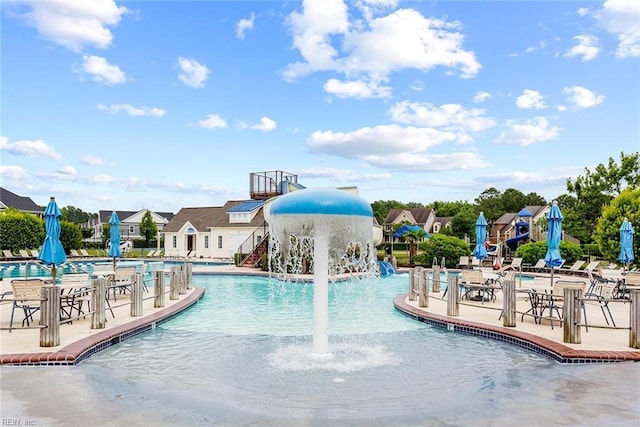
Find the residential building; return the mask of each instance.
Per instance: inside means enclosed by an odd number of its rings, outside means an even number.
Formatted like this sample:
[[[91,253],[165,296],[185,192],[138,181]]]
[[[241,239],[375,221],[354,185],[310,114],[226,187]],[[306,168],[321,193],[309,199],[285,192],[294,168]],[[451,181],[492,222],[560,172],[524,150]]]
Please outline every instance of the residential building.
[[[433,227],[436,218],[434,211],[430,208],[394,208],[389,211],[383,223],[383,242],[392,242],[394,229],[393,224],[402,224],[417,225],[423,228],[425,232],[430,233]]]
[[[33,214],[42,217],[44,209],[36,204],[31,198],[18,195],[4,188],[0,187],[0,211],[10,208],[13,208],[21,212]]]
[[[115,211],[120,221],[119,229],[122,240],[131,240],[144,239],[140,232],[140,223],[143,217],[146,213],[148,209],[143,209],[139,211]],[[103,225],[108,223],[113,211],[109,210],[99,210],[97,218],[91,218],[86,225],[88,228],[93,229],[93,234],[89,241],[102,241]],[[158,230],[158,235],[160,236],[165,226],[175,215],[170,212],[155,212],[151,211],[152,220],[156,223]]]

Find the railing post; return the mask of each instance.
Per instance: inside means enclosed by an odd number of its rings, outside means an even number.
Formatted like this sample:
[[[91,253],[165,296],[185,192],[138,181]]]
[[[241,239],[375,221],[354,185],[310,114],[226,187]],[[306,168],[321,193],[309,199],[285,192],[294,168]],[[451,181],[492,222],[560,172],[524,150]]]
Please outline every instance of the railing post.
[[[441,288],[440,273],[440,266],[436,264],[435,263],[432,269],[432,291],[435,293],[439,293]]]
[[[192,274],[193,264],[191,263],[187,263],[186,266],[186,290],[190,290],[193,289],[192,282]]]
[[[137,274],[131,276],[131,304],[130,317],[139,317],[143,315],[143,274]]]
[[[61,291],[59,287],[55,285],[44,285],[41,290],[41,296],[43,300],[40,303],[40,325],[43,326],[40,330],[40,347],[52,347],[60,345],[60,297]]]
[[[159,308],[165,306],[165,297],[164,282],[165,276],[164,271],[160,270],[156,270],[154,279],[154,308]]]
[[[179,298],[179,279],[178,274],[179,272],[177,267],[173,267],[171,268],[170,277],[170,292],[169,299],[172,300],[178,300]]]
[[[640,348],[640,341],[638,335],[640,331],[640,290],[634,289],[630,291],[630,323],[629,346],[632,348],[636,349]]]
[[[415,301],[417,297],[416,294],[416,272],[415,268],[411,268],[409,272],[409,293],[408,297],[409,301]]]
[[[511,280],[505,280],[503,283],[503,327],[516,327],[516,308],[515,285],[515,281]]]
[[[428,283],[427,279],[428,271],[421,267],[419,267],[418,276],[418,289],[419,293],[418,306],[421,307],[428,307]]]
[[[581,344],[581,332],[580,328],[581,316],[581,310],[583,291],[581,287],[565,287],[564,291],[563,326],[563,342],[568,343]]]
[[[458,275],[449,275],[447,278],[447,315],[456,317],[459,316],[459,302],[458,297],[459,293],[458,282]]]
[[[106,327],[106,300],[107,296],[106,283],[106,278],[94,278],[92,281],[93,285],[92,304],[93,310],[91,318],[91,329],[102,329]]]
[[[183,295],[187,293],[186,276],[186,264],[185,264],[178,266],[179,270],[179,295]]]

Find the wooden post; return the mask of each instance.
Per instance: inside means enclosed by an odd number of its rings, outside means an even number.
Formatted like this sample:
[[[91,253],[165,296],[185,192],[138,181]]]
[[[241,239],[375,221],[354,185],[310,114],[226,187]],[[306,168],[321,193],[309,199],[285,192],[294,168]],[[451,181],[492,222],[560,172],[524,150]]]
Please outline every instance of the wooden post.
[[[92,304],[93,310],[91,320],[91,329],[102,329],[106,327],[106,296],[107,298],[106,282],[106,278],[95,278],[92,280],[94,289],[92,297]]]
[[[165,306],[165,291],[164,280],[165,278],[164,271],[160,270],[155,270],[154,291],[154,308],[160,308]]]
[[[515,285],[515,281],[511,280],[507,280],[503,282],[503,327],[516,327],[516,308]]]
[[[435,293],[439,293],[441,290],[441,270],[439,265],[435,264],[432,269],[432,291]]]
[[[143,274],[137,274],[131,276],[131,304],[130,317],[139,317],[143,315]]]
[[[52,347],[60,345],[60,288],[55,285],[45,285],[41,290],[41,296],[43,299],[40,303],[40,325],[43,326],[40,330],[40,347]]]
[[[428,307],[429,301],[428,273],[428,270],[421,268],[419,273],[418,280],[419,300],[418,307]]]
[[[183,295],[187,293],[186,274],[186,264],[185,264],[178,266],[179,270],[179,295]]]
[[[179,280],[178,275],[179,271],[177,267],[172,267],[170,273],[170,292],[169,299],[172,300],[178,300],[179,298]]]
[[[186,290],[190,290],[193,289],[192,282],[192,274],[193,264],[191,263],[187,263],[186,266]]]
[[[459,316],[459,302],[458,297],[459,293],[458,280],[458,275],[449,275],[447,278],[447,315],[456,317]]]
[[[413,268],[409,270],[409,293],[408,297],[409,301],[415,301],[417,297],[416,294],[416,270],[417,269]]]
[[[634,289],[630,291],[630,323],[629,346],[632,348],[636,349],[640,348],[640,341],[638,335],[640,331],[640,289]]]
[[[581,309],[583,293],[582,287],[575,287],[572,286],[564,288],[563,330],[563,342],[568,343],[581,344],[581,331],[580,327],[581,317]]]

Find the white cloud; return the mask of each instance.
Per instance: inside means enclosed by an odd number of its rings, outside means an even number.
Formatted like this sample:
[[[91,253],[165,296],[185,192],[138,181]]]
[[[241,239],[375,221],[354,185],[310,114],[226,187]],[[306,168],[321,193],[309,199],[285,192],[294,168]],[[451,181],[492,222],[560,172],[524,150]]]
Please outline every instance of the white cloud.
[[[206,65],[201,64],[196,60],[179,57],[178,60],[178,66],[180,70],[178,78],[187,86],[195,88],[203,88],[210,72]]]
[[[392,120],[401,123],[419,126],[435,127],[450,131],[459,132],[466,136],[464,132],[479,132],[494,126],[495,122],[493,119],[485,117],[486,111],[482,109],[466,109],[462,106],[458,104],[444,104],[440,106],[435,106],[429,103],[424,103],[403,101],[395,104],[389,110]]]
[[[98,104],[97,107],[98,110],[108,111],[115,114],[121,111],[125,111],[131,116],[137,117],[144,116],[157,117],[161,117],[165,115],[165,111],[166,110],[154,107],[151,108],[142,106],[140,107],[135,107],[128,104],[112,104],[108,106],[104,104]]]
[[[277,126],[277,123],[273,120],[267,117],[262,117],[260,121],[260,124],[258,124],[251,126],[251,129],[267,132],[274,130]]]
[[[327,81],[324,86],[324,90],[328,93],[336,96],[340,98],[354,98],[358,99],[375,98],[383,98],[391,96],[392,88],[385,86],[380,86],[381,81],[374,81],[376,82],[359,80],[355,81],[339,81],[338,79],[332,78]]]
[[[97,157],[90,155],[85,155],[80,158],[80,162],[86,165],[91,166],[100,166],[104,164],[103,160]]]
[[[473,52],[462,49],[464,37],[458,30],[462,27],[459,22],[449,22],[439,19],[426,18],[413,9],[399,9],[388,15],[377,17],[372,16],[397,3],[381,1],[366,3],[377,7],[364,14],[364,19],[350,22],[347,5],[342,0],[308,0],[303,3],[302,11],[292,13],[288,20],[293,39],[293,45],[301,53],[302,61],[289,64],[282,76],[287,80],[295,80],[305,75],[319,71],[332,71],[344,75],[347,83],[342,83],[337,79],[332,79],[325,85],[326,89],[345,97],[351,95],[362,98],[368,95],[372,97],[381,95],[377,82],[387,81],[390,73],[405,69],[416,69],[426,72],[435,67],[444,67],[458,71],[463,78],[474,77],[481,67]],[[386,94],[391,88],[384,88]]]
[[[567,97],[569,102],[571,102],[575,107],[580,108],[590,108],[602,103],[606,97],[603,95],[598,95],[586,88],[579,86],[574,86],[572,87],[564,87],[563,92]]]
[[[75,176],[77,175],[77,171],[73,166],[69,165],[68,165],[58,170],[58,172],[59,174],[69,176]]]
[[[394,170],[409,172],[436,172],[454,170],[460,170],[485,168],[491,165],[475,153],[469,152],[458,152],[460,153],[440,154],[421,154],[399,153],[389,155],[381,156],[376,155],[368,156],[366,160],[373,166]]]
[[[79,70],[75,70],[77,71],[91,75],[94,81],[110,85],[125,83],[127,79],[125,74],[118,66],[109,64],[105,58],[92,55],[84,55],[82,64]]]
[[[113,39],[113,35],[108,27],[117,25],[123,16],[130,12],[126,7],[117,5],[114,0],[78,0],[38,1],[23,1],[31,7],[30,11],[17,15],[24,19],[28,25],[35,27],[39,34],[44,38],[75,52],[81,52],[84,46],[90,46],[104,49],[110,46]]]
[[[227,128],[227,124],[225,120],[219,116],[215,114],[209,114],[206,119],[197,122],[198,126],[203,128],[208,129]]]
[[[523,123],[519,123],[514,121],[507,122],[507,130],[503,131],[495,142],[498,144],[514,144],[524,146],[544,141],[557,139],[559,134],[560,128],[556,126],[551,126],[548,120],[543,117],[536,117]]]
[[[598,45],[599,39],[592,35],[584,34],[586,35],[578,35],[572,38],[578,43],[569,50],[569,51],[564,54],[565,57],[581,57],[583,62],[595,59],[598,55],[600,51],[600,47]]]
[[[516,100],[516,104],[518,108],[523,109],[543,109],[547,107],[544,103],[544,97],[537,91],[526,89],[522,93]]]
[[[580,16],[586,16],[590,13],[588,8],[580,8],[577,10],[577,14]]]
[[[236,27],[236,37],[240,39],[244,39],[245,33],[248,29],[249,30],[253,29],[255,17],[255,13],[252,13],[249,19],[242,19],[237,22]]]
[[[352,183],[357,182],[364,182],[369,183],[373,181],[380,181],[388,179],[393,176],[389,173],[357,173],[350,169],[344,169],[324,167],[311,167],[296,171],[295,171],[299,178],[307,179],[322,178],[327,178],[337,182],[348,182]]]
[[[616,55],[621,58],[628,57],[635,57],[640,56],[640,1],[634,0],[607,0],[596,14],[597,18],[607,31],[618,38],[618,46],[616,51]]]
[[[492,98],[492,96],[489,92],[483,91],[478,91],[474,97],[473,100],[474,103],[480,103]]]
[[[11,154],[32,157],[46,157],[55,160],[59,160],[64,157],[55,151],[55,148],[47,144],[42,140],[22,140],[11,143],[9,142],[7,137],[0,137],[0,151],[5,151]]]
[[[9,165],[0,165],[0,176],[8,179],[17,180],[28,180],[29,176],[25,169],[19,166]]]

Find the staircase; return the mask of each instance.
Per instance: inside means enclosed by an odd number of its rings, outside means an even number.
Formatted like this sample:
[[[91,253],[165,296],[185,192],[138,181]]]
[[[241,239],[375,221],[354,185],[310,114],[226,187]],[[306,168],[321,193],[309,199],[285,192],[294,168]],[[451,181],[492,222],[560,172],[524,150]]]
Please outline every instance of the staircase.
[[[268,232],[241,260],[238,264],[239,267],[248,267],[257,268],[259,265],[263,254],[267,252],[268,248]],[[252,239],[251,235],[244,244],[240,247],[246,247],[246,243]],[[239,253],[244,254],[243,250],[239,250]]]

